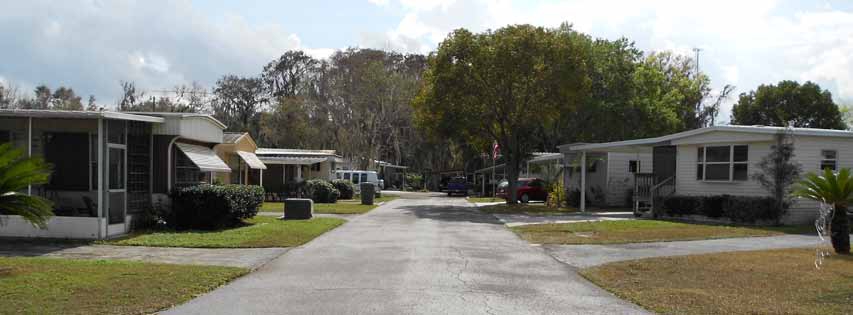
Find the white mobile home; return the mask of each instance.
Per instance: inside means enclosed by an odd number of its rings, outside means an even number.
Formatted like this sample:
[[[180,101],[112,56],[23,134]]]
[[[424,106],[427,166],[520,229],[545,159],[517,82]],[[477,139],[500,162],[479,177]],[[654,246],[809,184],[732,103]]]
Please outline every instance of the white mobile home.
[[[49,183],[42,185],[31,185],[25,193],[43,197],[53,202],[55,216],[47,222],[47,229],[37,229],[17,216],[0,214],[5,225],[0,228],[0,236],[99,239],[117,236],[129,232],[133,216],[151,208],[153,201],[165,199],[171,189],[181,186],[209,182],[215,172],[231,172],[230,168],[211,150],[212,146],[222,141],[222,130],[226,127],[211,116],[199,114],[158,113],[127,113],[104,111],[4,110],[0,110],[0,142],[10,142],[30,156],[41,156],[54,167]]]
[[[635,174],[648,172],[652,172],[652,154],[643,152],[628,153],[618,152],[595,152],[587,154],[586,160],[585,197],[596,207],[631,207],[631,203],[634,186]],[[564,145],[559,147],[563,155],[565,168],[563,174],[564,184],[568,192],[581,190],[581,153],[570,149],[571,145]]]
[[[803,172],[818,172],[824,168],[838,169],[843,168],[853,168],[853,132],[848,131],[805,128],[789,128],[758,126],[713,126],[659,137],[606,143],[568,145],[566,149],[580,154],[582,161],[598,154],[611,153],[648,154],[652,155],[651,172],[637,174],[638,186],[645,186],[646,191],[652,187],[659,189],[661,194],[675,194],[693,196],[726,195],[745,196],[769,196],[769,193],[751,176],[759,171],[756,165],[761,159],[769,154],[778,134],[787,131],[793,136],[795,161],[801,165]],[[794,224],[811,222],[816,216],[817,203],[806,200],[796,200],[782,220],[783,223]],[[587,165],[581,164],[583,174]]]

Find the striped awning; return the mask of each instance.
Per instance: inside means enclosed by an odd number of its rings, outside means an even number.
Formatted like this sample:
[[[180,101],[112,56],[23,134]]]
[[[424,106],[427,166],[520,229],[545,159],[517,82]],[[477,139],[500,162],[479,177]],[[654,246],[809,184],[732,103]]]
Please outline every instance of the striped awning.
[[[266,165],[253,153],[244,151],[235,151],[240,157],[250,168],[255,169],[267,169]]]
[[[231,168],[217,156],[215,152],[209,148],[203,146],[184,143],[174,143],[201,171],[208,172],[231,172]]]

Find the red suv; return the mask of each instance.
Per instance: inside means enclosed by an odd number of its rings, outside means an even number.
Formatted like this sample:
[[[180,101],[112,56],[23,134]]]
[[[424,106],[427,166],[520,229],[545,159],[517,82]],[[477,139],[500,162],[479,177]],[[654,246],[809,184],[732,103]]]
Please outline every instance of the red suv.
[[[546,201],[548,197],[548,193],[546,190],[544,181],[537,178],[520,178],[517,183],[517,200],[523,203],[526,203],[530,201]],[[503,198],[509,200],[509,188],[508,181],[504,180],[497,186],[497,197]]]

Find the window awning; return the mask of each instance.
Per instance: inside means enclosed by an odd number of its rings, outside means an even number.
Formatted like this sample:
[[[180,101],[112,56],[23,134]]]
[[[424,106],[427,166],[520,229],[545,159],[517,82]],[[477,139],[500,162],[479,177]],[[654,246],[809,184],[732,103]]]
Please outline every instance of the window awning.
[[[201,171],[210,172],[231,172],[231,168],[227,166],[227,164],[218,157],[215,152],[208,148],[203,146],[184,143],[174,143]]]
[[[253,153],[244,151],[235,151],[240,157],[243,161],[245,161],[248,166],[253,169],[267,169],[266,165]]]
[[[261,156],[260,160],[267,164],[274,164],[297,165],[309,165],[323,162],[328,161],[328,157],[281,157]]]

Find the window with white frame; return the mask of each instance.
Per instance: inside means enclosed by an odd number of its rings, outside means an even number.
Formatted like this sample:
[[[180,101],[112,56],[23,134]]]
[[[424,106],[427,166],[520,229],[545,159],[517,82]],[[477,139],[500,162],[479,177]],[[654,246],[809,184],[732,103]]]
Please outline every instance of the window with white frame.
[[[629,173],[639,173],[640,171],[640,161],[638,160],[629,160],[629,164],[628,167]]]
[[[744,181],[748,179],[748,145],[726,145],[724,146],[711,146],[699,147],[697,151],[697,180],[710,181]]]
[[[833,171],[837,170],[837,150],[821,150],[820,170],[829,169]]]

